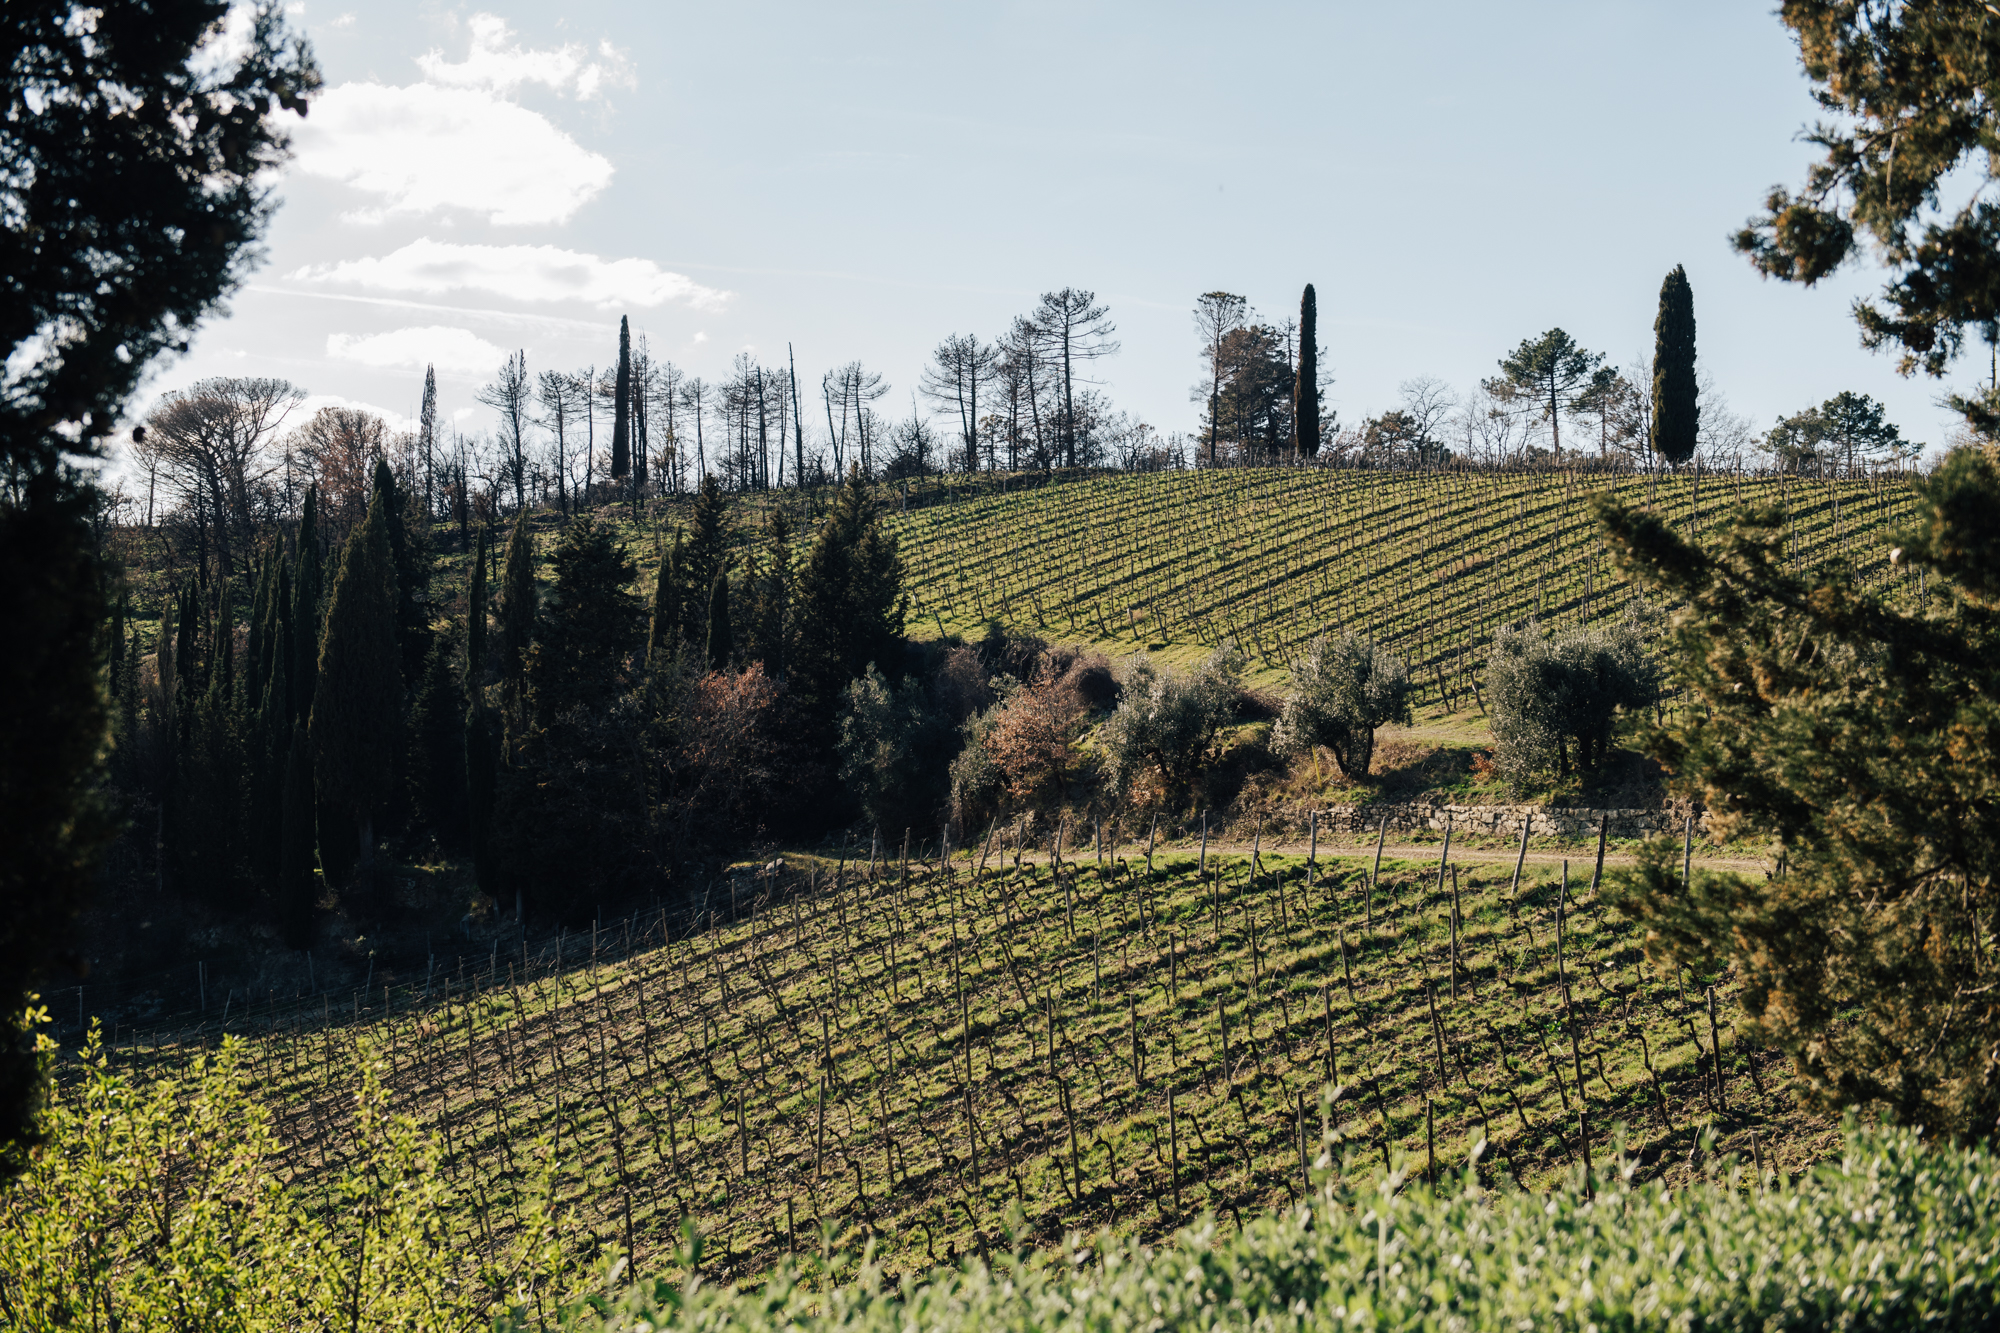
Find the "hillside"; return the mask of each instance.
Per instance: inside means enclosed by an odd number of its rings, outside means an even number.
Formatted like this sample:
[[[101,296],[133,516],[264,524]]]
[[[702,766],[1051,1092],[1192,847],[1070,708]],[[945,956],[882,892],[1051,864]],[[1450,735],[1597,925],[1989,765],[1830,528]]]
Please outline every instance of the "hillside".
[[[987,853],[937,865],[816,856],[715,885],[708,906],[737,917],[659,945],[660,916],[529,950],[518,941],[464,945],[417,988],[317,997],[250,1014],[252,1092],[275,1109],[289,1177],[308,1207],[332,1206],[329,1189],[351,1151],[357,1059],[379,1056],[394,1100],[439,1142],[452,1204],[446,1223],[469,1272],[501,1242],[547,1166],[579,1261],[614,1243],[637,1252],[636,1271],[671,1272],[683,1217],[704,1232],[709,1276],[741,1281],[766,1272],[786,1253],[858,1249],[870,1237],[891,1274],[1021,1242],[1044,1246],[1102,1225],[1156,1240],[1208,1209],[1234,1224],[1297,1196],[1322,1088],[1337,1082],[1367,1169],[1455,1170],[1482,1137],[1490,1175],[1546,1187],[1586,1158],[1602,1165],[1622,1135],[1643,1177],[1684,1178],[1700,1133],[1788,1172],[1830,1150],[1834,1127],[1798,1116],[1771,1060],[1710,1023],[1704,978],[1651,972],[1631,928],[1592,886],[1589,850],[1572,866],[1530,865],[1515,896],[1507,855],[1384,862],[1371,890],[1371,860],[1211,854],[1203,877],[1198,846],[1157,852],[1149,874],[1143,840],[1064,850],[1060,871],[1001,831]],[[169,1075],[216,1036],[213,1022],[202,1034],[128,1036],[118,1057]],[[1719,1030],[1724,1065],[1718,1087],[1710,1042]],[[1453,970],[1453,898],[1461,911]]]

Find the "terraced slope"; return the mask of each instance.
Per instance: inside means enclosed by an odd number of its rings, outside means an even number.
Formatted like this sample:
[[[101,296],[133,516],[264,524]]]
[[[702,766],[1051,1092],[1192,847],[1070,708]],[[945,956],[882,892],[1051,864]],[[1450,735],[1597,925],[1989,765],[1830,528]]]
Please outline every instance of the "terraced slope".
[[[1843,481],[1694,473],[1657,479],[1578,472],[1376,472],[1321,469],[1257,469],[1100,476],[1023,489],[979,485],[956,500],[910,508],[896,516],[914,600],[912,631],[976,635],[987,619],[1050,638],[1095,643],[1117,654],[1145,648],[1172,661],[1194,658],[1227,636],[1253,654],[1258,676],[1272,680],[1310,639],[1325,628],[1350,626],[1385,641],[1410,661],[1431,702],[1467,691],[1495,627],[1533,616],[1570,624],[1622,615],[1632,592],[1609,565],[1588,506],[1600,490],[1653,505],[1686,531],[1712,540],[1741,505],[1778,506],[1789,518],[1789,559],[1801,569],[1846,559],[1863,579],[1879,584],[1900,577],[1888,563],[1889,537],[1914,499],[1905,474]]]
[[[872,1236],[892,1273],[921,1271],[951,1256],[1101,1227],[1155,1239],[1207,1209],[1232,1221],[1284,1202],[1300,1189],[1302,1133],[1313,1142],[1320,1090],[1333,1081],[1364,1149],[1351,1168],[1458,1166],[1483,1138],[1488,1172],[1546,1184],[1590,1156],[1601,1165],[1621,1131],[1645,1175],[1682,1174],[1704,1128],[1785,1168],[1825,1152],[1831,1129],[1796,1116],[1766,1055],[1743,1049],[1709,1011],[1704,978],[1656,974],[1642,964],[1634,930],[1589,887],[1590,867],[1531,867],[1514,895],[1511,864],[1348,861],[1208,856],[1187,848],[1148,859],[1130,840],[1114,854],[1017,860],[1004,835],[989,856],[937,866],[797,860],[738,900],[739,918],[607,963],[590,961],[599,940],[570,935],[562,961],[498,943],[404,991],[313,1000],[289,1018],[333,1021],[252,1033],[258,1094],[275,1108],[300,1196],[326,1208],[350,1146],[358,1060],[379,1057],[396,1103],[436,1135],[456,1203],[442,1223],[444,1247],[474,1269],[515,1226],[514,1206],[549,1172],[579,1256],[610,1243],[636,1250],[639,1272],[670,1272],[683,1217],[707,1233],[710,1277],[748,1280],[790,1251],[857,1249]],[[172,1076],[202,1039],[126,1044],[121,1055]]]

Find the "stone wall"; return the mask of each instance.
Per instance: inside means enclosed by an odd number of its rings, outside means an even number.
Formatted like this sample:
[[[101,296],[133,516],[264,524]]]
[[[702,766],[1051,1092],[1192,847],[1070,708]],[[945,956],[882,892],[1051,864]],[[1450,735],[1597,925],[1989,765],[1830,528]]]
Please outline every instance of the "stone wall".
[[[1530,837],[1552,837],[1574,841],[1594,837],[1603,818],[1609,817],[1609,837],[1625,839],[1682,833],[1687,815],[1694,814],[1697,832],[1707,832],[1707,813],[1673,806],[1631,809],[1547,808],[1537,805],[1463,805],[1422,802],[1332,806],[1319,811],[1320,828],[1333,836],[1373,834],[1385,818],[1390,834],[1428,832],[1441,833],[1449,826],[1459,832],[1519,838],[1525,821],[1532,819]]]

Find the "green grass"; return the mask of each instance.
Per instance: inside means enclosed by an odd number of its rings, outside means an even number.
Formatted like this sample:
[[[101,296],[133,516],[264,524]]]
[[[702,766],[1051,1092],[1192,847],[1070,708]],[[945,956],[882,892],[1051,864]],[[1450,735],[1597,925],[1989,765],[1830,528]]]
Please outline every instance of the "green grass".
[[[568,970],[509,986],[504,948],[497,980],[447,971],[424,1006],[403,995],[351,1022],[255,1039],[245,1063],[283,1146],[283,1173],[307,1207],[337,1208],[329,1189],[348,1163],[358,1061],[366,1049],[386,1058],[390,1097],[440,1142],[451,1197],[444,1250],[473,1266],[509,1236],[515,1207],[548,1165],[581,1263],[614,1246],[636,1253],[634,1272],[673,1273],[684,1218],[708,1237],[704,1272],[733,1282],[760,1278],[789,1256],[873,1246],[887,1272],[906,1275],[1020,1241],[1045,1246],[1098,1227],[1156,1242],[1210,1210],[1234,1225],[1303,1195],[1300,1131],[1328,1083],[1346,1085],[1341,1107],[1363,1156],[1419,1174],[1456,1169],[1483,1137],[1489,1176],[1547,1188],[1590,1156],[1602,1166],[1621,1122],[1639,1175],[1680,1180],[1702,1129],[1786,1172],[1826,1154],[1837,1134],[1793,1111],[1771,1056],[1739,1047],[1723,1010],[1724,1104],[1716,1104],[1702,978],[1656,974],[1642,964],[1633,928],[1577,881],[1563,927],[1572,1048],[1555,958],[1556,892],[1547,867],[1532,867],[1517,904],[1504,901],[1512,865],[1461,865],[1458,993],[1450,969],[1450,879],[1432,863],[1385,863],[1370,904],[1367,861],[1324,862],[1309,892],[1302,857],[1212,857],[1205,882],[1186,852],[1159,856],[1152,878],[1128,842],[1118,862],[1002,863],[866,873],[797,857],[755,914],[606,966],[576,965],[588,937],[571,937]],[[171,1076],[189,1051],[142,1040],[119,1057]]]

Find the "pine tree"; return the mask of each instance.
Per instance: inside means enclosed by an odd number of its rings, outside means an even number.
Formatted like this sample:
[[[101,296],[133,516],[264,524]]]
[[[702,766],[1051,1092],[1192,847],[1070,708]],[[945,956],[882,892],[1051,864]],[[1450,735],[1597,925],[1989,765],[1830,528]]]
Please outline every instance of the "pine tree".
[[[469,575],[464,686],[467,699],[475,702],[481,699],[481,682],[485,668],[487,624],[487,564],[488,532],[483,526],[475,537],[476,544]]]
[[[872,662],[899,676],[907,602],[901,583],[903,570],[895,538],[884,529],[880,512],[857,468],[851,468],[815,538],[799,575],[794,600],[793,658],[787,682],[813,718],[829,726],[848,684]]]
[[[721,573],[730,542],[727,501],[714,474],[704,474],[692,513],[686,544],[677,559],[676,568],[682,587],[690,592],[683,602],[682,632],[691,646],[699,647],[706,644],[708,635],[706,590],[711,589],[715,580]]]
[[[307,487],[298,534],[292,602],[291,717],[299,721],[309,720],[317,682],[322,622],[320,611],[322,577],[317,526],[317,487]]]
[[[728,577],[725,571],[717,577],[711,589],[708,607],[707,659],[711,671],[727,670],[733,653],[733,640],[730,622]]]
[[[544,725],[569,708],[595,704],[620,687],[624,668],[638,639],[643,613],[639,600],[626,588],[637,572],[625,549],[587,512],[569,523],[551,553],[552,584],[538,618],[528,672],[536,714]]]
[[[526,658],[534,633],[538,599],[535,578],[535,556],[527,511],[524,507],[519,513],[507,547],[500,592],[499,623],[500,674],[510,709],[518,702],[525,680]]]
[[[1696,360],[1696,330],[1691,289],[1683,267],[1677,264],[1663,280],[1655,326],[1653,449],[1676,467],[1693,458],[1698,434]]]
[[[614,418],[610,465],[612,479],[623,479],[630,469],[631,447],[629,423],[631,399],[630,335],[628,318],[621,316],[618,357],[614,385]]]
[[[312,919],[318,891],[314,853],[316,838],[315,798],[311,751],[305,723],[294,722],[286,745],[279,836],[280,843],[275,901],[286,941],[292,948],[306,948],[312,939]]]
[[[1294,449],[1299,457],[1312,457],[1319,451],[1321,432],[1320,400],[1317,379],[1316,296],[1314,286],[1308,282],[1303,291],[1300,316],[1297,373],[1293,394]]]
[[[371,502],[366,520],[350,534],[332,587],[318,669],[319,679],[310,722],[316,788],[323,803],[353,822],[362,867],[372,862],[373,819],[390,784],[396,756],[401,684],[395,637],[396,584],[388,532],[390,495],[378,490]]]

